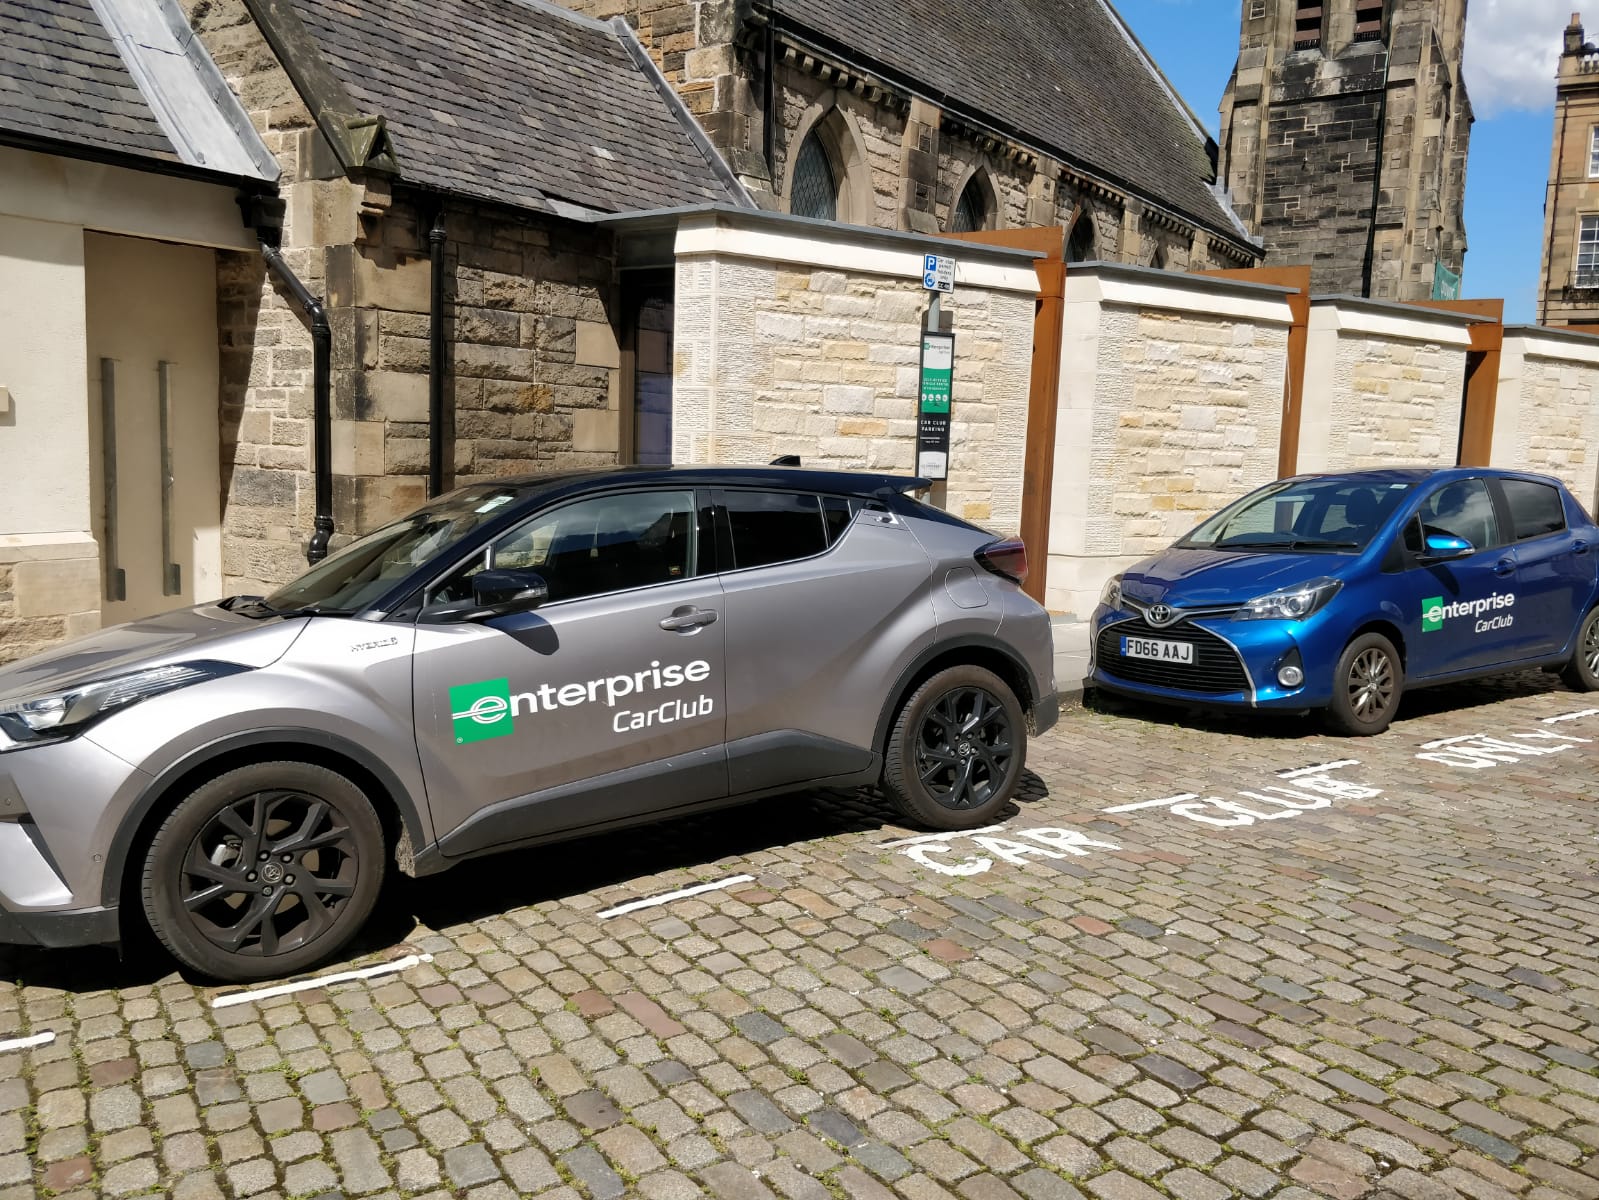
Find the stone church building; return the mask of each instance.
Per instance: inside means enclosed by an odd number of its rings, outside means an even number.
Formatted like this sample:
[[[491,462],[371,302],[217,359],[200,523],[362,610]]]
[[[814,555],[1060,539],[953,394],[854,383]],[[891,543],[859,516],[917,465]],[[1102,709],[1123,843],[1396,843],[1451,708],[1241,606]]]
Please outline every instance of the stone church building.
[[[1110,4],[1100,0],[995,0],[974,6],[911,0],[563,0],[591,16],[626,18],[727,162],[762,206],[798,215],[930,234],[1059,224],[1070,229],[1069,257],[1190,270],[1254,266],[1260,254],[1216,186],[1215,145]]]
[[[1466,245],[1463,211],[1467,151],[1473,117],[1461,69],[1467,0],[1243,0],[1239,57],[1221,104],[1221,171],[1238,215],[1264,245],[1267,265],[1311,264],[1314,290],[1398,301],[1456,297]]]

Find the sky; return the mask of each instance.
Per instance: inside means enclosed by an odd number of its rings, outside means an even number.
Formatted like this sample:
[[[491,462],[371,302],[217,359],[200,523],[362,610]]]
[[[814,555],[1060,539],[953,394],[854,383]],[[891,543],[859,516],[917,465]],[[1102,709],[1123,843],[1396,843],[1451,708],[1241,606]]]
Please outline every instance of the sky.
[[[1534,320],[1544,201],[1553,132],[1554,80],[1564,27],[1581,0],[1469,0],[1464,69],[1475,116],[1468,161],[1465,215],[1469,245],[1462,282],[1463,297],[1504,297],[1508,323]],[[1219,126],[1218,105],[1238,52],[1239,0],[1112,0],[1189,105],[1214,134]],[[1588,20],[1590,40],[1599,40],[1599,2]]]

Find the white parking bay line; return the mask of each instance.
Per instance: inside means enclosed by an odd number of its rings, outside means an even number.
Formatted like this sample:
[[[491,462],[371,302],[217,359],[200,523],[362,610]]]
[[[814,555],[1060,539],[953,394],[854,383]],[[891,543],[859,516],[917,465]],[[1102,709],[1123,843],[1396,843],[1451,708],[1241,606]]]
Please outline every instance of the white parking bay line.
[[[53,1031],[46,1031],[27,1037],[4,1041],[0,1041],[0,1052],[31,1048],[46,1045],[54,1041],[58,1035]]]
[[[399,972],[433,959],[431,954],[412,955],[391,962],[254,990],[217,996],[212,1001],[213,1010],[295,993],[342,982],[369,979]]]
[[[740,883],[753,882],[755,877],[748,874],[741,874],[718,881],[694,886],[669,893],[630,902],[597,913],[598,919],[607,919],[643,909],[662,905],[676,900],[726,888]]]

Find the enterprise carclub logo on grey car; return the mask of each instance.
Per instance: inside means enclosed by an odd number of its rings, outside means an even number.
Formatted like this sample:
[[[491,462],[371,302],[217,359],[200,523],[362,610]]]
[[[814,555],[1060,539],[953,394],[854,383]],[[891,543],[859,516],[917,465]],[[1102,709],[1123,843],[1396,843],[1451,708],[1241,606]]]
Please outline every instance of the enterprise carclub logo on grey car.
[[[879,785],[909,819],[945,831],[983,826],[1009,803],[1025,764],[1026,738],[1057,720],[1049,617],[1023,591],[1026,551],[913,499],[926,480],[776,468],[625,469],[504,481],[464,488],[352,543],[270,597],[239,597],[138,621],[0,669],[0,795],[13,801],[0,821],[0,941],[56,946],[115,941],[142,920],[183,964],[215,978],[250,980],[292,974],[335,954],[366,920],[390,867],[421,876],[505,847],[535,844],[823,785]]]

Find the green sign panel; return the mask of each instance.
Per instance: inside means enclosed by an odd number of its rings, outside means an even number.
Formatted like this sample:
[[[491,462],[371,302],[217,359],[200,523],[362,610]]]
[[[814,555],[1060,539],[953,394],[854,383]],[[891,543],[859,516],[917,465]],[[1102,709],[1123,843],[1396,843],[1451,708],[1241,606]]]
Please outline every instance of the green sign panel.
[[[929,331],[922,334],[917,440],[917,474],[926,478],[940,480],[948,478],[953,372],[953,335]]]

